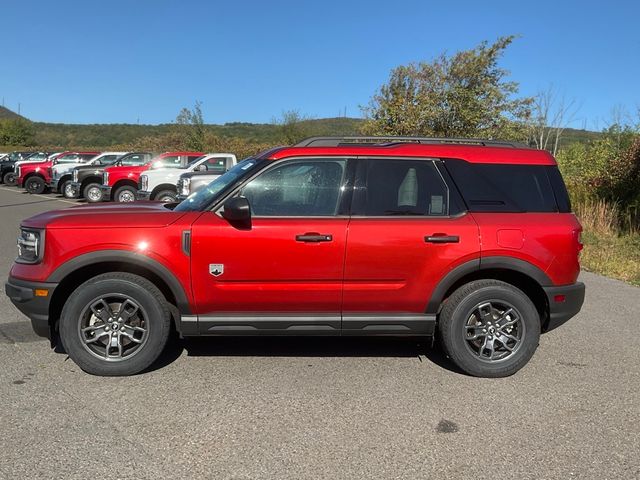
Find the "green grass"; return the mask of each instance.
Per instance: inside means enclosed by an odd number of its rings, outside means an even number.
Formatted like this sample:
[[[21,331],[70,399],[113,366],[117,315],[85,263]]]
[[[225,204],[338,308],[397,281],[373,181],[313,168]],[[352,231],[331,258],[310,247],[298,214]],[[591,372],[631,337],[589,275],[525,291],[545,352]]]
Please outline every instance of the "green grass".
[[[582,237],[585,246],[581,255],[581,264],[585,270],[611,277],[636,285],[640,286],[640,234],[638,233],[616,235],[612,234],[596,234],[586,229]]]

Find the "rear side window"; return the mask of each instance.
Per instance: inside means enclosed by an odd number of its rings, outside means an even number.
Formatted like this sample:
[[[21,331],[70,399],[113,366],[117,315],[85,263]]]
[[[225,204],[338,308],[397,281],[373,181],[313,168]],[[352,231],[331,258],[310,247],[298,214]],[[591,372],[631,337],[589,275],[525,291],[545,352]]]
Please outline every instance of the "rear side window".
[[[121,162],[123,166],[136,166],[145,164],[148,160],[148,156],[144,154],[134,154],[129,156],[128,156],[121,161],[123,162]]]
[[[377,159],[361,162],[358,168],[352,211],[352,215],[377,216],[397,216],[401,215],[418,216],[446,216],[449,212],[449,193],[448,188],[432,160]]]
[[[548,167],[543,165],[529,165],[475,164],[460,160],[446,160],[445,164],[471,212],[558,212],[558,207],[552,186],[548,174]]]

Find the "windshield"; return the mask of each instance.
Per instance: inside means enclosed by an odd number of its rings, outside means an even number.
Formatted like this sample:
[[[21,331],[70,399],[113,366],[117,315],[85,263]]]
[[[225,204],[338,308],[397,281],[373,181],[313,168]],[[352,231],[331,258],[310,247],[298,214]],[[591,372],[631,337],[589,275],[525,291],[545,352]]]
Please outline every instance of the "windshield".
[[[250,158],[239,163],[234,167],[213,181],[206,187],[191,195],[181,203],[175,207],[175,211],[198,211],[202,210],[216,198],[220,192],[224,191],[228,187],[233,185],[240,179],[250,174],[255,168],[258,163],[258,160]]]

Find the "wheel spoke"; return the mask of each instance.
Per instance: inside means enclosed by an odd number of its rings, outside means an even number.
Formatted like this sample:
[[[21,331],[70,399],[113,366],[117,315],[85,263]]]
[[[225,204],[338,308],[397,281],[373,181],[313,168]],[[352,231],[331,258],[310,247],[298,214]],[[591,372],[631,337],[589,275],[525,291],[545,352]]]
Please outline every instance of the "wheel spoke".
[[[479,338],[486,336],[486,329],[481,325],[469,325],[465,326],[467,333],[466,339],[469,340],[476,340]],[[485,331],[482,330],[484,329]],[[472,332],[469,331],[471,330]]]
[[[135,316],[139,309],[138,305],[131,301],[127,299],[122,303],[118,312],[117,317],[121,319],[126,324],[131,318]]]
[[[111,309],[107,303],[104,299],[100,299],[93,304],[92,304],[90,308],[94,315],[104,323],[109,322],[113,317]]]
[[[491,302],[486,302],[486,303],[479,305],[477,308],[481,322],[486,323],[493,320],[493,308]]]
[[[496,339],[498,341],[502,344],[504,348],[510,352],[513,352],[513,348],[508,345],[506,341],[505,341],[499,336],[497,336]]]
[[[139,327],[135,327],[128,325],[124,325],[124,329],[120,333],[132,341],[136,343],[142,343],[142,339],[135,336],[135,332],[140,332],[143,336],[146,331],[144,328]]]
[[[87,344],[94,343],[101,338],[109,334],[105,329],[105,325],[100,325],[98,326],[91,326],[81,329],[82,333],[83,341]],[[94,334],[88,337],[87,334],[92,334],[90,333]]]

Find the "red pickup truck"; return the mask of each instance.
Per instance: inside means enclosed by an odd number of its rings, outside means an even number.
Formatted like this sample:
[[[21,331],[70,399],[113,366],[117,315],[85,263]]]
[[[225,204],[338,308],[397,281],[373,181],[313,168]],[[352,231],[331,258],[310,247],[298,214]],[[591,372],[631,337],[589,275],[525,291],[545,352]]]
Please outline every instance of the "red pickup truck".
[[[52,179],[52,172],[51,167],[56,163],[72,163],[84,161],[94,157],[101,153],[96,151],[82,152],[74,152],[68,151],[57,156],[53,159],[42,162],[25,163],[17,167],[16,175],[17,181],[17,186],[25,188],[28,193],[35,194],[39,194],[43,193],[49,188],[48,186]]]
[[[165,152],[152,159],[149,163],[139,166],[117,166],[107,167],[103,174],[103,183],[101,187],[102,195],[100,201],[114,201],[122,203],[131,202],[135,201],[140,174],[145,171],[154,168],[170,168],[183,166],[205,154],[201,152]],[[89,203],[94,203],[96,202],[88,198]]]

